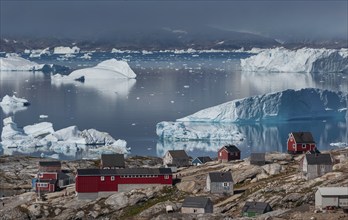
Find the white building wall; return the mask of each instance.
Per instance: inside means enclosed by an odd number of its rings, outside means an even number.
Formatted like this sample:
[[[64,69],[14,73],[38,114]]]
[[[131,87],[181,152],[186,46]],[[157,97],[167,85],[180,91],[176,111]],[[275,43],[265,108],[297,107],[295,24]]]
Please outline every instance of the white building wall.
[[[322,197],[319,190],[317,190],[315,194],[315,208],[320,209],[322,209]]]

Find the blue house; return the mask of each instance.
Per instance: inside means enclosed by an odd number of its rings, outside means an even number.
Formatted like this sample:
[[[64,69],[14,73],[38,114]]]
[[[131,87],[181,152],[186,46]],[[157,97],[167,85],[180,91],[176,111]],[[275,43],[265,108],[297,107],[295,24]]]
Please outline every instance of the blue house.
[[[204,163],[209,162],[213,160],[208,156],[203,156],[205,157],[199,157],[195,158],[192,162],[192,165],[198,166],[199,165],[206,164]]]

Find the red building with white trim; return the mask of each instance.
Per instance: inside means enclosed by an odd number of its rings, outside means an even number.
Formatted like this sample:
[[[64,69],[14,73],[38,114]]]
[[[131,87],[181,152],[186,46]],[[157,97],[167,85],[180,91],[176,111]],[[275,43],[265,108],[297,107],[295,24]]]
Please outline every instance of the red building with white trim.
[[[129,191],[133,189],[138,189],[151,187],[161,185],[172,185],[172,173],[170,168],[127,168],[125,169],[78,169],[75,181],[75,185],[77,194],[79,199],[95,199],[100,196],[109,195],[116,192],[125,192]]]
[[[316,151],[316,145],[312,135],[311,132],[294,132],[290,133],[287,141],[287,145],[288,153],[294,153],[292,154],[299,153],[305,153],[309,151]]]
[[[218,152],[218,160],[221,162],[227,162],[233,160],[239,160],[241,157],[241,151],[234,145],[225,145],[227,146],[223,146]]]

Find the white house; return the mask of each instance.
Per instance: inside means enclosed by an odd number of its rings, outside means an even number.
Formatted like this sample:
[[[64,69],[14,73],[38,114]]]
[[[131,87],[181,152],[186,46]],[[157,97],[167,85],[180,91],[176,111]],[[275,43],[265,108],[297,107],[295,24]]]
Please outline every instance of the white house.
[[[348,208],[348,186],[344,186],[346,187],[319,187],[315,194],[315,207],[318,209],[324,209],[327,207],[344,207]]]

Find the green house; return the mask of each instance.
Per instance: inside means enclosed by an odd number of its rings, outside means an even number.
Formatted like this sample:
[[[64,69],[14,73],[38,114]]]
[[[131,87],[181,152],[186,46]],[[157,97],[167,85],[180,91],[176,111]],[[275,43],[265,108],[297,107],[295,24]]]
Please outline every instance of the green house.
[[[261,202],[246,202],[242,210],[242,215],[245,217],[252,217],[256,216],[272,211],[272,209],[269,203]]]

